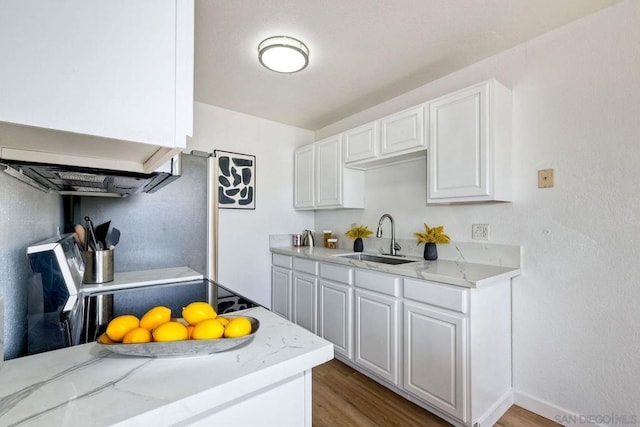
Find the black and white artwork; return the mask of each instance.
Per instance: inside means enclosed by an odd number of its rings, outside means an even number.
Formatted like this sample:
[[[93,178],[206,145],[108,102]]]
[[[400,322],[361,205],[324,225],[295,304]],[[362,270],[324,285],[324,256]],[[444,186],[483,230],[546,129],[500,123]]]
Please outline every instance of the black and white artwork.
[[[218,160],[219,171],[218,178],[218,198],[219,208],[248,209],[255,209],[255,180],[256,160],[255,156],[217,150],[213,150]]]

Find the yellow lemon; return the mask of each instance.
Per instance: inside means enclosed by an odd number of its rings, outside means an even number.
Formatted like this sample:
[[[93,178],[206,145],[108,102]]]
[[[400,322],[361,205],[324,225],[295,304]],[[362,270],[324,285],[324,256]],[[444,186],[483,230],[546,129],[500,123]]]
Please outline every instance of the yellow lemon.
[[[193,332],[191,338],[197,340],[217,339],[222,337],[224,332],[225,328],[217,319],[206,319],[201,321],[194,326]]]
[[[122,342],[126,344],[133,343],[147,343],[151,341],[151,333],[147,328],[139,327],[127,332],[122,341]]]
[[[192,302],[182,309],[182,316],[190,325],[195,325],[201,321],[207,319],[211,319],[216,318],[217,314],[213,307],[209,304],[205,302]]]
[[[127,332],[131,330],[139,327],[139,319],[132,315],[121,315],[111,320],[107,326],[106,333],[109,339],[115,342],[119,342],[123,339]]]
[[[173,341],[186,340],[188,339],[188,331],[186,326],[180,323],[176,322],[169,321],[158,326],[153,330],[152,335],[154,341],[161,342]]]
[[[224,337],[229,338],[241,337],[250,334],[252,329],[251,322],[247,318],[243,317],[238,317],[230,320],[228,324],[224,329]]]
[[[229,323],[230,320],[228,318],[220,316],[217,316],[216,319],[217,320],[225,326]]]
[[[192,339],[193,329],[194,331],[195,326],[191,325],[186,325],[188,333],[188,339]]]
[[[171,317],[171,311],[168,307],[162,306],[157,306],[152,308],[145,313],[140,320],[140,327],[144,328],[150,331],[161,324],[170,321]]]
[[[102,344],[112,344],[115,342],[110,339],[109,338],[105,332],[98,337],[97,341]]]

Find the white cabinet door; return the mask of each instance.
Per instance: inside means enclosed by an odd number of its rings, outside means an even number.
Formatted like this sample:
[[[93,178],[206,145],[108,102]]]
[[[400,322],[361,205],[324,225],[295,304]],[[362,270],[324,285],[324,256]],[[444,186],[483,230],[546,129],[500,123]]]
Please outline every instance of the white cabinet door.
[[[352,346],[353,339],[352,328],[352,311],[353,287],[321,279],[320,278],[319,283],[318,335],[333,343],[335,351],[351,360],[353,355]]]
[[[355,362],[393,384],[398,386],[399,380],[399,345],[398,341],[399,315],[399,301],[395,298],[367,291],[355,289]]]
[[[511,100],[509,90],[493,80],[454,93],[429,102],[430,132],[428,158],[428,203],[497,200],[511,200],[510,168]]]
[[[194,0],[154,0],[95,2],[72,0],[61,2],[43,2],[34,0],[4,2],[0,19],[0,56],[4,65],[0,68],[0,121],[167,147],[186,147],[186,137],[192,133],[193,110],[193,58]],[[50,152],[61,152],[55,147],[50,147]]]
[[[337,136],[320,141],[315,144],[316,170],[316,206],[321,207],[338,206],[342,205],[343,183],[342,142],[341,136]]]
[[[314,160],[314,145],[308,145],[296,150],[294,154],[294,206],[296,209],[305,208],[313,208],[315,203],[315,178],[314,173],[315,169]]]
[[[290,269],[274,266],[272,268],[272,311],[282,316],[288,320],[291,320],[291,308],[292,300],[291,296],[292,290],[292,272]]]
[[[350,169],[346,169],[343,162],[342,143],[342,135],[337,135],[300,148],[294,152],[294,208],[300,209],[364,208],[364,171]]]
[[[384,118],[380,120],[380,151],[382,155],[400,152],[407,150],[419,148],[426,148],[423,129],[423,105],[418,106]]]
[[[467,399],[467,319],[464,315],[431,308],[426,305],[404,302],[404,389],[439,409],[465,422],[468,418]]]
[[[311,332],[316,333],[317,329],[316,316],[317,292],[317,277],[304,274],[294,271],[293,276],[293,295],[292,317],[291,321],[298,325],[303,327]]]
[[[346,165],[352,162],[374,158],[378,155],[377,129],[376,122],[373,122],[345,132],[344,133],[344,159]]]

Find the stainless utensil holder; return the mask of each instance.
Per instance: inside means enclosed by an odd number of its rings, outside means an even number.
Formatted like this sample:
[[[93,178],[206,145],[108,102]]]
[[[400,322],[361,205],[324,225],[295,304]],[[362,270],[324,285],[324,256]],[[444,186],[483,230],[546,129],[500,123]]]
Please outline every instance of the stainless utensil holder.
[[[113,275],[114,271],[113,267],[114,259],[114,249],[105,249],[107,250],[89,251],[82,252],[82,256],[85,266],[83,281],[84,283],[95,284],[113,281]]]

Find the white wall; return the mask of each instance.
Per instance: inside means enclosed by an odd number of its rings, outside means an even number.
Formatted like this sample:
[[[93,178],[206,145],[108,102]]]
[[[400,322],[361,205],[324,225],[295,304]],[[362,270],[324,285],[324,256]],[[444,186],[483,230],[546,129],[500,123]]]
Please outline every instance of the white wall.
[[[188,150],[199,150],[211,152],[216,149],[256,155],[256,210],[219,209],[218,281],[223,285],[267,307],[271,307],[271,259],[269,249],[269,234],[299,233],[313,225],[313,212],[298,212],[293,209],[293,153],[296,147],[313,142],[313,132],[200,103],[196,103],[194,114],[194,136],[188,143]]]
[[[431,225],[443,224],[454,241],[470,241],[471,223],[490,223],[492,243],[523,245],[523,275],[513,280],[513,377],[517,401],[552,418],[566,411],[575,414],[635,414],[640,423],[640,362],[639,284],[640,274],[640,172],[640,1],[629,0],[607,9],[318,131],[319,139],[493,76],[513,90],[513,177],[514,203],[459,206],[426,206],[426,166],[420,162],[370,171],[366,173],[367,208],[362,211],[316,212],[315,228],[343,231],[353,222],[363,222],[374,228],[381,213],[389,212],[396,218],[398,236],[408,238],[426,222]],[[537,189],[537,169],[555,169],[555,189]]]

